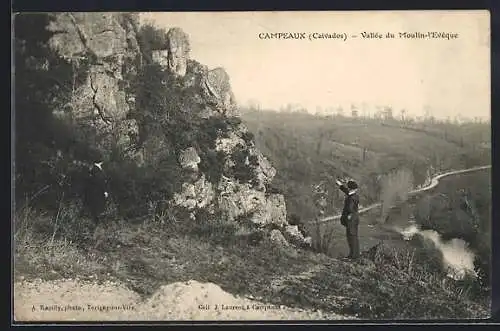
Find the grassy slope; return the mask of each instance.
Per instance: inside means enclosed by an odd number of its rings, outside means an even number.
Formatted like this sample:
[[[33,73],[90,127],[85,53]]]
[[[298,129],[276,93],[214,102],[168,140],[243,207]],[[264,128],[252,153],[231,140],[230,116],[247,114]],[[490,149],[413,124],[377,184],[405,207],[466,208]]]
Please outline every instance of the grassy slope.
[[[95,231],[83,221],[62,215],[58,222],[76,233],[59,227],[52,241],[56,220],[34,214],[26,214],[20,221],[16,238],[16,275],[28,278],[40,277],[44,279],[71,278],[92,279],[98,282],[116,278],[146,298],[162,285],[177,281],[197,280],[216,283],[230,293],[253,296],[261,301],[308,309],[316,309],[366,318],[396,319],[417,318],[475,318],[489,316],[487,299],[472,299],[467,292],[467,288],[428,271],[429,256],[419,256],[412,243],[401,242],[399,235],[379,227],[362,226],[360,230],[361,245],[364,251],[383,240],[387,255],[366,256],[357,264],[347,263],[332,257],[303,250],[293,251],[279,251],[268,244],[252,245],[246,238],[234,237],[233,233],[211,231],[212,238],[194,234],[190,225],[181,223],[160,223],[149,222],[137,225],[115,222],[98,227]],[[474,181],[479,184],[472,187],[472,192],[479,191],[485,177],[482,172],[479,179],[470,175],[444,182],[436,189],[440,192],[451,192]],[[346,246],[343,227],[333,222],[331,255],[345,252]],[[376,211],[365,215],[363,224],[368,225],[378,215]],[[37,224],[44,224],[45,235],[28,223],[36,218]],[[63,222],[79,222],[79,229]],[[76,238],[71,243],[67,238]]]
[[[41,237],[29,230],[17,232],[16,263],[15,274],[26,279],[38,277],[45,279],[69,278],[90,279],[98,282],[117,279],[146,298],[162,285],[177,281],[193,280],[214,282],[230,293],[253,296],[262,301],[309,309],[319,309],[336,313],[357,315],[362,318],[435,318],[480,317],[487,316],[487,311],[466,298],[450,283],[443,283],[433,276],[421,270],[410,260],[397,264],[394,260],[375,259],[375,263],[364,258],[360,264],[352,264],[308,251],[277,251],[266,243],[254,247],[243,239],[227,240],[221,237],[219,243],[181,231],[173,225],[146,224],[136,225],[114,223],[98,228],[95,234],[86,230],[87,236],[81,248],[76,241],[72,243],[57,236],[51,241],[51,236]],[[293,277],[306,273],[309,277]]]

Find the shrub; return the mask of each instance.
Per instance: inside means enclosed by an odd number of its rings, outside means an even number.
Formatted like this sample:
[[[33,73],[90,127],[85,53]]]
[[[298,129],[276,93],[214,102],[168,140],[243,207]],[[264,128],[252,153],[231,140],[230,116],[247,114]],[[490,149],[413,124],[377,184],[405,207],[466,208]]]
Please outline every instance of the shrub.
[[[195,211],[196,218],[194,222],[190,222],[189,225],[188,232],[202,238],[211,240],[212,242],[220,244],[227,244],[234,236],[239,227],[238,222],[230,222],[219,212],[213,214],[204,209],[199,209]]]
[[[207,180],[212,184],[217,185],[221,178],[223,171],[225,160],[225,154],[221,151],[216,151],[213,149],[208,149],[201,152],[200,157],[201,161],[199,165],[199,169],[207,176]]]
[[[325,254],[329,256],[331,246],[336,239],[335,232],[335,227],[331,226],[325,229],[324,228],[319,221],[315,221],[312,226],[313,227],[312,234],[312,249],[316,252]]]
[[[242,183],[253,182],[251,181],[256,180],[255,172],[249,161],[250,157],[249,150],[245,146],[238,144],[232,152],[231,158],[234,163],[233,167],[231,169],[231,176],[235,178]]]

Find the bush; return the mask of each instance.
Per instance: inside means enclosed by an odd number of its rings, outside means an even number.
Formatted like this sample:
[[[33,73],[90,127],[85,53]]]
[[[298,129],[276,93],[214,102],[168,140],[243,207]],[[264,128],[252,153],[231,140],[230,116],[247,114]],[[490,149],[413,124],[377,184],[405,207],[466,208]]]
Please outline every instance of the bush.
[[[201,161],[199,165],[199,169],[207,176],[207,180],[216,186],[219,182],[223,173],[223,171],[225,160],[225,154],[221,151],[217,151],[213,149],[208,149],[201,152],[200,157]]]
[[[195,212],[196,217],[194,222],[190,222],[188,232],[201,238],[208,239],[213,242],[219,244],[228,244],[233,238],[239,228],[239,224],[236,222],[230,222],[225,219],[221,213],[210,214],[207,210],[202,209]]]
[[[152,63],[152,50],[165,49],[167,42],[167,31],[163,29],[157,28],[154,24],[148,23],[143,25],[142,25],[137,36],[142,51],[145,56],[148,63]]]
[[[248,149],[244,146],[238,144],[232,152],[231,158],[234,163],[233,167],[231,168],[231,172],[230,176],[235,178],[242,183],[253,182],[256,178],[254,170],[255,165],[255,159],[252,159],[254,162],[250,163],[251,156]]]
[[[53,18],[52,14],[38,13],[24,13],[15,16],[15,59],[16,65],[15,88],[15,104],[16,108],[15,135],[16,144],[15,151],[16,176],[15,180],[16,201],[35,194],[38,196],[37,203],[51,210],[57,209],[57,202],[64,191],[67,198],[74,195],[68,190],[72,188],[68,181],[68,173],[73,172],[72,162],[77,156],[84,160],[92,157],[99,152],[80,140],[79,133],[69,128],[66,123],[53,117],[52,113],[56,110],[66,112],[66,106],[72,97],[72,91],[84,83],[90,63],[84,59],[76,66],[59,57],[50,47],[48,42],[54,33],[47,29]]]
[[[317,221],[312,224],[313,227],[312,248],[315,252],[322,253],[328,255],[330,251],[331,246],[335,239],[335,227],[331,226],[327,230],[322,230],[322,224]]]

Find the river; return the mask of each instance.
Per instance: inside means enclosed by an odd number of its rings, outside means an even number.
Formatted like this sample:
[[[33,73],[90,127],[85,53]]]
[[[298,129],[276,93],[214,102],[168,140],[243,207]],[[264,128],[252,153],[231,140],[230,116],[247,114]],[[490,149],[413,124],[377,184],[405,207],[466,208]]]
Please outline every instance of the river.
[[[381,241],[388,242],[395,245],[400,245],[415,235],[419,235],[432,242],[442,252],[444,266],[450,270],[450,277],[461,278],[465,272],[473,272],[474,255],[470,250],[467,243],[460,239],[455,239],[443,241],[440,234],[433,230],[420,230],[419,226],[410,217],[402,216],[411,214],[412,203],[437,189],[442,179],[480,171],[490,171],[492,165],[488,165],[466,169],[453,170],[437,175],[431,179],[429,185],[409,192],[409,203],[402,204],[398,209],[398,215],[388,224],[381,220],[380,213],[381,202],[360,209],[361,219],[359,230],[360,247],[362,251],[369,249]],[[331,239],[329,255],[339,257],[347,255],[347,245],[345,237],[345,228],[339,223],[340,214],[323,218],[317,223],[316,228],[312,231],[317,237],[317,230]]]

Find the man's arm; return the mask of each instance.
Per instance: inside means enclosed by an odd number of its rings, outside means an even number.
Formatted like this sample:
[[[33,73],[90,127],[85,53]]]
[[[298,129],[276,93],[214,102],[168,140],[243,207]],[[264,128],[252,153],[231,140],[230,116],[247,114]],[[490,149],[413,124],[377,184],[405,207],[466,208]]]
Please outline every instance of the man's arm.
[[[336,184],[338,185],[340,190],[346,194],[348,194],[349,190],[348,189],[340,180],[336,180]]]

